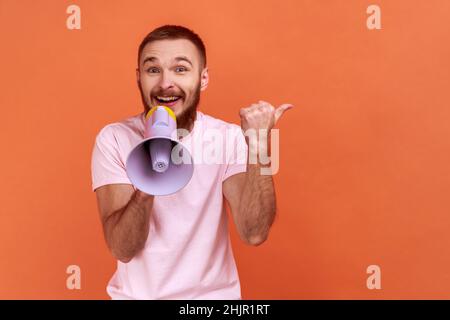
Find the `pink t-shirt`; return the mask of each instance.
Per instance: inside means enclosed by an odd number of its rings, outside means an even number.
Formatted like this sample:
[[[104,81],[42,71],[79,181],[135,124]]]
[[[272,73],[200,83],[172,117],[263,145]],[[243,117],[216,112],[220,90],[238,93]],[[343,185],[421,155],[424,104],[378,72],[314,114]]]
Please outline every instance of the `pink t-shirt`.
[[[128,263],[117,262],[117,269],[107,287],[108,294],[114,299],[241,299],[240,283],[229,237],[227,216],[224,207],[222,188],[223,181],[234,174],[247,171],[245,161],[247,154],[245,139],[239,126],[211,117],[197,110],[197,119],[190,134],[181,140],[191,153],[194,159],[194,173],[189,183],[179,191],[169,196],[155,196],[150,222],[149,235],[145,248]],[[97,135],[92,157],[92,190],[104,185],[120,183],[131,184],[126,173],[125,166],[127,157],[132,148],[144,138],[144,112],[122,121],[105,126]],[[222,133],[228,149],[223,152],[223,161],[204,161],[205,155],[212,150],[211,145],[215,140],[210,138],[218,132]],[[215,134],[205,134],[206,129]],[[216,155],[216,151],[211,152]]]

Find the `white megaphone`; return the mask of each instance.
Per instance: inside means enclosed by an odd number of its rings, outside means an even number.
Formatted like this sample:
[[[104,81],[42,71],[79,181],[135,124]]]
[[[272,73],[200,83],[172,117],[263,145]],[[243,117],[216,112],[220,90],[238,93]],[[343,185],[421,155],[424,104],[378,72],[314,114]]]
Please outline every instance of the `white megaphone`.
[[[178,191],[188,184],[193,174],[193,163],[192,158],[188,150],[178,141],[173,131],[177,129],[175,113],[169,108],[164,106],[157,106],[150,109],[145,118],[145,134],[144,139],[132,149],[127,158],[126,163],[126,171],[130,180],[135,187],[143,192],[152,195],[168,195]]]

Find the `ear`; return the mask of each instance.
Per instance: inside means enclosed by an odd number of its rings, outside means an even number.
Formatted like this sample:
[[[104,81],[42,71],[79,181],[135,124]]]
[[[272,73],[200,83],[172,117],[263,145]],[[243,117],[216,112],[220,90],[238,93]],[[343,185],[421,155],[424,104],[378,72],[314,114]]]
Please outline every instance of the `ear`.
[[[136,68],[136,80],[139,85],[140,79],[140,73],[139,68]]]
[[[206,67],[205,67],[202,72],[201,75],[201,86],[200,90],[202,91],[206,90],[207,86],[208,86],[209,80],[208,68]]]

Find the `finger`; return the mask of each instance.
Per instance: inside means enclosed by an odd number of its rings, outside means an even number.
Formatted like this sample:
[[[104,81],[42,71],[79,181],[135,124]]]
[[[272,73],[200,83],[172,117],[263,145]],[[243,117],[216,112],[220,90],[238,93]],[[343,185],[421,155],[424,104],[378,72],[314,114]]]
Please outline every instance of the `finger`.
[[[261,100],[260,99],[258,103],[260,107],[260,109],[264,110],[266,108],[271,109],[273,112],[274,108],[269,102],[268,102]]]
[[[241,108],[239,114],[242,118],[243,117],[247,115],[250,111],[250,108]]]
[[[278,107],[275,111],[274,118],[275,116],[275,123],[277,122],[284,112],[294,107],[293,106],[292,104],[282,104],[282,105]]]
[[[258,103],[262,105],[270,105],[270,103],[266,101],[262,100],[259,100]]]

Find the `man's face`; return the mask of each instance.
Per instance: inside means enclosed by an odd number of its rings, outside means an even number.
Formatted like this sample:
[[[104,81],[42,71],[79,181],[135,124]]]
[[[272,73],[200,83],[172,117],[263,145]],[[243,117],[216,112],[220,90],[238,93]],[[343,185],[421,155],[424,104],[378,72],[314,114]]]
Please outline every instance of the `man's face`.
[[[206,89],[208,82],[208,73],[207,68],[203,68],[203,64],[201,60],[200,54],[194,44],[188,40],[182,39],[174,40],[160,40],[148,43],[142,51],[140,58],[140,66],[136,73],[138,84],[146,111],[154,106],[161,105],[167,106],[173,110],[177,118],[178,128],[190,129],[191,124],[195,119],[196,110],[200,97],[200,92]]]

